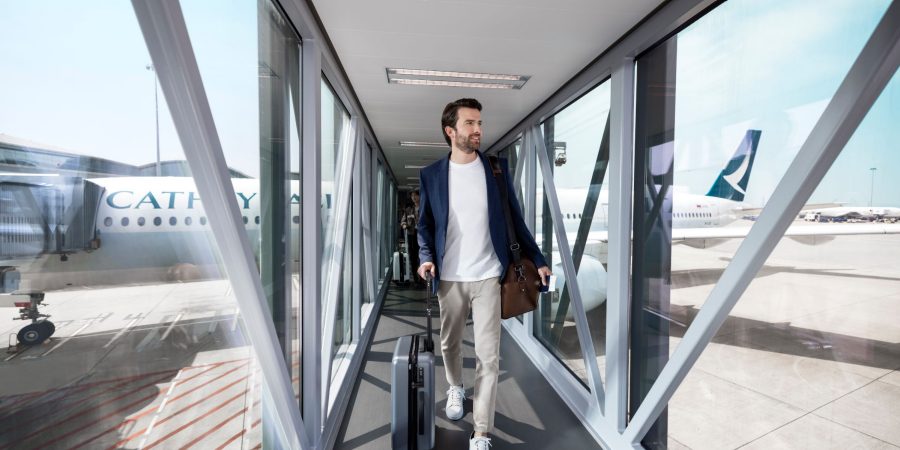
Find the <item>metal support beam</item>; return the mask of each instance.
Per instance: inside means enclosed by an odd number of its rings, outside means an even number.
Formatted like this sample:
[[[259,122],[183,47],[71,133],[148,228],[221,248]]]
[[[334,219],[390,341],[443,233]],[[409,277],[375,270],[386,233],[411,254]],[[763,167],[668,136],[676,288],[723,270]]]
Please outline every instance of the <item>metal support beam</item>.
[[[204,209],[246,326],[246,331],[261,369],[266,388],[273,395],[264,402],[263,408],[272,408],[281,435],[287,439],[285,444],[293,448],[309,448],[309,443],[298,410],[292,401],[294,397],[288,370],[283,358],[259,277],[252,249],[243,226],[232,183],[181,9],[178,0],[132,0],[133,6],[152,60],[199,193],[204,200]]]
[[[302,294],[300,325],[302,332],[302,410],[307,432],[311,439],[311,449],[320,449],[323,420],[323,383],[321,367],[322,330],[321,273],[322,250],[321,183],[321,63],[320,45],[315,39],[303,40],[301,73],[302,97],[302,108],[301,159],[302,163],[301,188]]]
[[[579,272],[587,242],[588,237],[595,214],[597,205],[600,200],[600,192],[607,173],[610,151],[610,117],[608,114],[595,161],[595,166],[588,187],[587,194],[580,219],[573,250],[573,261],[576,273]],[[570,290],[564,286],[561,294],[556,313],[551,326],[551,340],[555,343],[559,342],[570,303]]]
[[[598,405],[603,405],[604,392],[596,357],[596,353],[590,333],[578,283],[577,276],[564,227],[560,226],[554,227],[560,259],[566,278],[566,282],[571,292],[571,296],[575,311],[574,317],[576,322],[576,327],[585,365],[589,385]],[[554,179],[541,130],[539,126],[534,126],[531,131],[536,145],[537,160],[542,171],[545,197],[549,203],[551,216],[556,224],[563,224],[560,206],[555,187]]]
[[[807,201],[853,134],[900,64],[900,0],[893,0],[880,22],[776,188],[767,204],[706,301],[632,419],[624,434],[625,438],[636,444],[643,438],[741,296],[767,259],[800,209]]]
[[[610,157],[609,164],[610,179],[608,221],[608,269],[606,331],[606,402],[604,412],[610,427],[620,433],[625,429],[627,405],[628,341],[628,325],[630,294],[631,226],[633,155],[634,79],[634,60],[625,57],[612,74],[611,83]]]

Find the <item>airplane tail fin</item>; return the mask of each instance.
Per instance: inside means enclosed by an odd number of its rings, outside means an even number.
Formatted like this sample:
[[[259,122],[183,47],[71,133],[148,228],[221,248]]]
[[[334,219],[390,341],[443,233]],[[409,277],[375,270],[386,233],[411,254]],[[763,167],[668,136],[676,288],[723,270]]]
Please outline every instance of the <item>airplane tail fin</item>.
[[[736,152],[719,175],[706,195],[739,202],[743,202],[760,136],[762,131],[749,129],[746,133]]]

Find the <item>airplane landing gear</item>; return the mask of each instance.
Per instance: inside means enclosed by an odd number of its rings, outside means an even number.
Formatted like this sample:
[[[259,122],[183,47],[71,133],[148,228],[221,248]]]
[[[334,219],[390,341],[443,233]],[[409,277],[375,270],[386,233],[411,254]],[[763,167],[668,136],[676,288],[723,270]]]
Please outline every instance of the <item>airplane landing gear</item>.
[[[17,337],[20,344],[31,346],[40,344],[53,335],[55,331],[55,325],[47,319],[49,315],[40,313],[38,308],[44,298],[44,293],[29,293],[29,302],[16,303],[20,308],[19,312],[20,314],[19,320],[31,320],[32,323],[24,327],[18,332]]]

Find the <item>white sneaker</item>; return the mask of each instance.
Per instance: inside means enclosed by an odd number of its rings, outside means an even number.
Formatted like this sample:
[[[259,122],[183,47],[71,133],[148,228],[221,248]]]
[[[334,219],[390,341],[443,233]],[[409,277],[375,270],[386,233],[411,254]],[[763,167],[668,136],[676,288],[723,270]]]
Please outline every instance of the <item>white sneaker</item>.
[[[458,420],[462,418],[464,413],[464,407],[465,391],[462,386],[450,386],[447,392],[447,401],[445,411],[448,419],[453,420]]]
[[[469,445],[469,450],[489,450],[491,446],[491,439],[487,437],[481,436],[474,436],[473,432],[473,436],[470,440]]]

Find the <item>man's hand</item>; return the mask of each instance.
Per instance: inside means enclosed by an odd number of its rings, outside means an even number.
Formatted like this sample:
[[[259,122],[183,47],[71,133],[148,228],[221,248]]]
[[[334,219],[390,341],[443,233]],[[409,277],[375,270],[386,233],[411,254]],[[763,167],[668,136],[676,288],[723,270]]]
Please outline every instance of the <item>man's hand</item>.
[[[418,275],[424,280],[426,272],[430,272],[433,279],[435,275],[435,268],[433,263],[429,262],[424,262],[418,269]]]
[[[547,286],[548,280],[549,282],[549,277],[553,275],[550,269],[546,266],[541,266],[543,267],[538,268],[538,272],[541,277],[541,281],[544,286]]]

